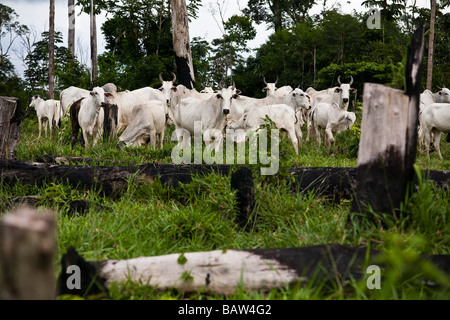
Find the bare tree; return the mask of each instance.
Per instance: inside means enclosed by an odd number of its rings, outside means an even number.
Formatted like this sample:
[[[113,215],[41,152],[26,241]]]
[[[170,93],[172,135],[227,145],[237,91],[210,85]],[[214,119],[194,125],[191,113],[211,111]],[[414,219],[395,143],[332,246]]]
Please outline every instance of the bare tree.
[[[173,46],[174,48],[178,77],[178,82],[191,89],[195,83],[195,79],[190,44],[188,20],[188,13],[185,0],[170,0],[172,17]]]
[[[94,84],[96,77],[96,72],[98,63],[97,60],[97,40],[96,23],[96,19],[94,11],[94,1],[90,0],[90,27],[91,59],[91,90],[94,86]]]
[[[49,31],[49,86],[49,97],[50,99],[54,99],[54,42],[55,20],[55,0],[50,0]]]
[[[72,54],[72,58],[75,58],[75,13],[74,0],[68,0],[68,48]]]
[[[434,44],[435,23],[436,11],[436,0],[431,0],[431,8],[430,21],[429,42],[428,54],[427,75],[427,79],[426,88],[429,90],[433,89],[432,88],[432,80],[433,66]]]

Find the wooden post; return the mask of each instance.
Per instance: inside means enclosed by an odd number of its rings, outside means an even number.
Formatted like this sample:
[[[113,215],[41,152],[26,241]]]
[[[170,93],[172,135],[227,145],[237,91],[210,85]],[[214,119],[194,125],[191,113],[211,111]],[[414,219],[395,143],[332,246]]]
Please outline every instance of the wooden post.
[[[352,202],[351,215],[362,214],[371,220],[378,214],[383,213],[395,214],[404,200],[408,184],[414,180],[414,171],[413,167],[416,155],[417,131],[421,77],[421,66],[423,54],[423,42],[424,34],[422,23],[414,34],[409,48],[405,73],[406,88],[405,92],[377,84],[366,83],[364,87],[363,102],[363,111],[361,127],[361,136],[358,155],[356,178],[356,196]]]
[[[248,225],[249,219],[254,207],[255,193],[253,179],[251,170],[246,167],[242,167],[232,173],[231,178],[231,188],[238,191],[236,192],[238,206],[237,221],[239,225],[244,227]]]
[[[19,99],[14,97],[0,97],[0,158],[4,158],[8,159],[12,157],[15,148],[19,141],[22,122],[22,120],[19,114]]]
[[[6,300],[39,300],[54,299],[56,296],[56,290],[54,263],[55,243],[55,220],[53,212],[38,212],[28,207],[19,207],[14,211],[3,216],[0,221],[0,298]]]

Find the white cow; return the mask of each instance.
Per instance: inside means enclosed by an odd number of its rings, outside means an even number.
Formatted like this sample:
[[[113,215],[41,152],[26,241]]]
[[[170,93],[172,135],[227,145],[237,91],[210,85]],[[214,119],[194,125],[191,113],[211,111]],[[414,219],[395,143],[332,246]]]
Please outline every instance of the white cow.
[[[90,91],[80,88],[74,86],[70,86],[70,87],[63,90],[60,94],[60,100],[62,111],[62,116],[64,116],[67,112],[72,104],[76,101],[84,97],[88,97],[90,95]]]
[[[233,87],[224,88],[224,82],[221,82],[219,91],[206,100],[191,98],[185,98],[180,100],[171,110],[171,117],[175,125],[179,145],[190,146],[190,137],[186,137],[186,133],[189,133],[190,135],[199,134],[203,135],[207,144],[213,139],[215,152],[218,152],[223,136],[223,132],[226,122],[226,117],[230,112],[232,100],[236,99],[241,92]],[[201,125],[197,128],[202,132],[195,132],[196,124]]]
[[[315,133],[315,130],[312,130],[312,126],[310,114],[315,107],[317,105],[321,103],[328,103],[337,105],[341,109],[347,111],[348,109],[350,98],[350,94],[357,92],[357,89],[351,87],[354,81],[353,77],[350,76],[351,79],[349,83],[342,83],[339,76],[337,80],[340,86],[318,91],[308,87],[307,92],[313,95],[313,105],[311,111],[308,113],[304,114],[307,125],[307,135],[306,142],[309,142],[310,136]]]
[[[273,83],[267,83],[264,76],[264,78],[263,80],[266,86],[261,90],[264,92],[266,92],[266,96],[274,95],[283,96],[287,94],[291,91],[292,91],[292,87],[290,86],[285,86],[278,88],[277,89],[276,85],[278,81],[278,77],[277,80]]]
[[[345,130],[349,130],[356,120],[356,116],[355,113],[346,111],[341,109],[338,104],[333,102],[334,103],[318,103],[312,111],[310,115],[312,123],[315,133],[317,142],[320,148],[321,142],[320,129],[324,129],[324,140],[326,145],[330,150],[331,145],[334,141],[333,133],[338,133]]]
[[[60,115],[61,110],[60,101],[54,100],[52,99],[44,100],[38,95],[34,95],[31,102],[29,106],[35,108],[38,119],[39,129],[39,134],[38,138],[42,137],[41,136],[41,131],[42,125],[44,126],[45,136],[47,138],[47,126],[50,131],[50,138],[52,138],[52,131],[59,127]]]
[[[162,85],[158,90],[150,87],[146,87],[130,91],[107,93],[105,93],[106,101],[107,103],[116,104],[118,107],[118,123],[117,134],[121,133],[126,127],[131,119],[131,114],[135,106],[147,103],[151,100],[158,100],[167,105],[169,104],[172,96],[172,92],[177,90],[172,83],[176,80],[175,74],[172,81],[164,81],[160,73],[160,80]],[[166,114],[168,114],[168,106],[166,106]]]
[[[99,87],[95,87],[90,93],[89,96],[81,100],[78,115],[78,123],[82,130],[83,137],[85,146],[88,146],[90,137],[94,138],[93,144],[95,145],[102,133],[104,120],[104,111],[101,104],[105,101],[105,94],[103,88]]]
[[[274,104],[276,105],[256,106],[250,106],[242,116],[241,118],[236,121],[227,124],[227,128],[233,130],[238,143],[244,141],[249,132],[254,132],[259,129],[262,125],[267,124],[266,116],[276,124],[277,129],[282,130],[287,132],[289,137],[291,140],[296,154],[298,154],[299,139],[297,129],[296,127],[295,112],[292,107],[285,104]],[[239,135],[238,129],[242,129],[246,135]],[[301,142],[301,135],[300,140]]]
[[[442,161],[443,158],[440,151],[440,142],[441,134],[450,132],[450,103],[433,103],[423,108],[423,109],[419,114],[420,129],[419,136],[420,141],[423,137],[425,140],[425,146],[426,150],[427,158],[429,158],[429,149],[432,133],[434,136],[434,145],[437,152]]]
[[[151,145],[155,150],[157,136],[159,141],[159,147],[162,148],[163,146],[164,135],[166,127],[166,107],[164,103],[158,100],[150,100],[149,102],[134,107],[131,115],[131,119],[127,127],[119,139],[119,145],[134,146],[141,146],[146,144],[149,139]]]

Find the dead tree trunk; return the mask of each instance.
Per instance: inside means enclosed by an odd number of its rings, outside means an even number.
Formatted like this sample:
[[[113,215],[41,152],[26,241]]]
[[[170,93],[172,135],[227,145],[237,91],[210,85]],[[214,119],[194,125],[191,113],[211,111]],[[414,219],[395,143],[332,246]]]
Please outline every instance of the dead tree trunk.
[[[75,57],[75,11],[74,0],[68,0],[68,48],[71,53],[72,58],[74,59]]]
[[[94,1],[92,0],[90,2],[90,33],[91,55],[91,77],[90,79],[91,89],[93,89],[95,84],[97,69],[98,62],[97,61],[97,37],[96,20],[94,6]]]
[[[8,159],[13,156],[14,150],[19,141],[21,129],[22,121],[23,120],[19,115],[19,99],[12,97],[0,97],[0,158],[4,158]]]
[[[409,48],[405,73],[406,81],[406,92],[376,84],[365,83],[363,101],[363,111],[361,127],[361,136],[357,164],[356,196],[352,203],[351,216],[357,216],[360,221],[364,216],[370,220],[375,219],[377,214],[386,213],[395,215],[405,197],[408,184],[414,180],[414,171],[413,167],[416,155],[417,130],[421,76],[421,66],[423,54],[423,25],[420,25],[413,36],[412,44]]]
[[[188,14],[185,0],[170,0],[171,7],[172,19],[173,44],[178,76],[178,82],[190,89],[193,89],[193,85],[195,84],[195,80],[193,64],[190,46],[188,19]]]
[[[0,255],[1,268],[0,275],[0,298],[7,300],[40,300],[55,299],[56,295],[55,289],[56,285],[55,281],[54,258],[56,238],[54,213],[50,212],[42,213],[26,207],[19,207],[16,211],[6,214],[0,221]]]
[[[49,97],[50,99],[54,99],[54,44],[55,22],[55,0],[50,0],[50,4],[49,25],[49,65],[48,71],[49,79]],[[52,126],[52,124],[49,125]]]

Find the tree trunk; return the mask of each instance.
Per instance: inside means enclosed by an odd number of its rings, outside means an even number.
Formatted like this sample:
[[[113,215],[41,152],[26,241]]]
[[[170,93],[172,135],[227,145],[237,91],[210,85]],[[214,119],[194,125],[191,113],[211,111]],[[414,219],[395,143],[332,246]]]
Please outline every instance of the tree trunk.
[[[56,299],[56,294],[55,290],[56,286],[54,264],[54,257],[56,249],[55,215],[52,211],[42,212],[26,207],[19,207],[16,210],[5,215],[0,220],[0,264],[1,268],[0,277],[0,298],[7,300],[39,300]]]
[[[91,76],[90,80],[91,84],[91,89],[93,89],[96,78],[97,66],[97,39],[96,22],[96,18],[94,12],[94,1],[90,0],[90,25],[91,59]]]
[[[74,0],[68,0],[68,48],[71,53],[73,59],[74,57],[75,59],[75,11]]]
[[[5,97],[1,96],[0,99],[0,158],[4,158],[8,159],[13,158],[15,148],[19,141],[21,130],[22,123],[23,119],[19,115],[19,99],[14,97]]]
[[[194,70],[193,65],[190,44],[188,20],[188,14],[185,0],[170,0],[172,17],[173,46],[174,50],[178,76],[178,82],[190,89],[192,89],[195,82]]]
[[[49,29],[49,67],[48,71],[49,77],[49,97],[50,99],[54,99],[54,40],[55,18],[55,0],[50,0]]]
[[[431,0],[431,12],[430,21],[429,42],[428,56],[427,71],[427,78],[426,87],[428,90],[432,90],[432,80],[433,66],[434,44],[435,23],[436,7],[436,0]]]

